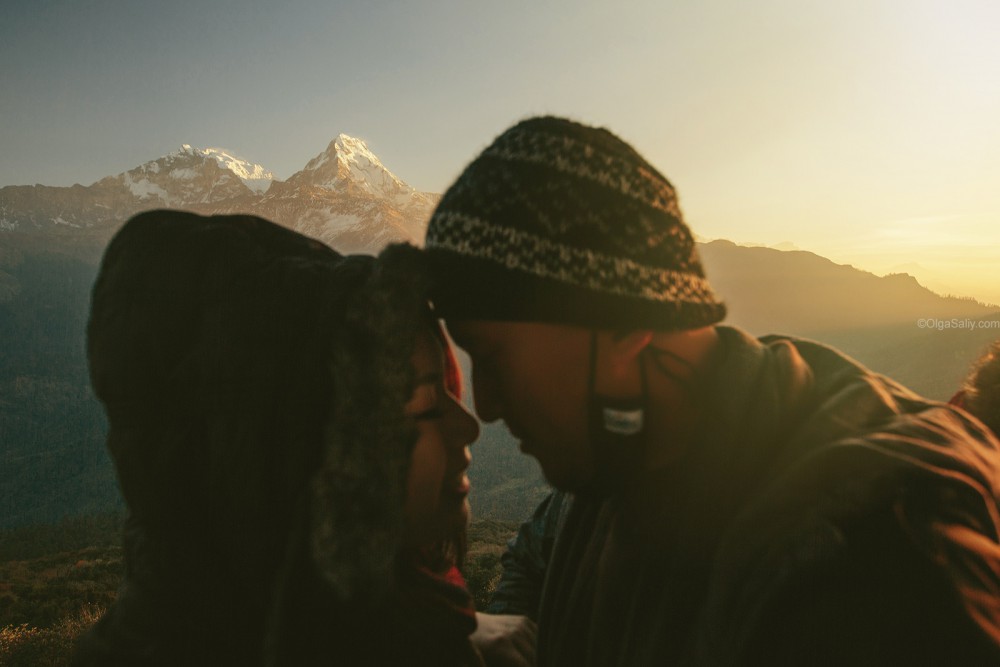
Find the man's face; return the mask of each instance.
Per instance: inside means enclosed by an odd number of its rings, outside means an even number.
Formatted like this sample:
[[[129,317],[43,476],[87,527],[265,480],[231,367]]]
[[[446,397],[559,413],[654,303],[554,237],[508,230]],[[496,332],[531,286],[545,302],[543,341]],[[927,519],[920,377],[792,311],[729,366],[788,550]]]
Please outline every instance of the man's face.
[[[487,423],[501,418],[520,443],[520,449],[538,460],[546,477],[557,488],[570,491],[584,488],[594,475],[593,455],[588,444],[587,411],[590,341],[590,333],[587,329],[551,324],[489,321],[448,321],[448,330],[453,338],[471,357],[475,408],[480,418]]]

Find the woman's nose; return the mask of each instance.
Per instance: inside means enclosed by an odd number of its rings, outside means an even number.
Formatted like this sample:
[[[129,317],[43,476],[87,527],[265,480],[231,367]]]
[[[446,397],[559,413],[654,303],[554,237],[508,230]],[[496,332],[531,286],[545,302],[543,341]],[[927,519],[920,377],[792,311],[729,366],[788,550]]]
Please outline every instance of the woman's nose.
[[[454,400],[453,411],[453,418],[454,422],[453,429],[453,434],[454,444],[464,447],[473,444],[474,441],[478,439],[480,432],[479,421],[459,402]]]

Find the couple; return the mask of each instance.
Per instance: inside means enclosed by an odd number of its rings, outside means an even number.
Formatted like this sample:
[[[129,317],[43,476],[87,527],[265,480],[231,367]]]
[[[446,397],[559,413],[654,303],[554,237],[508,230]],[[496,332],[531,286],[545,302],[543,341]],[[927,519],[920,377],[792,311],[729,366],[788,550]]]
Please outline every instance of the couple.
[[[84,642],[79,664],[476,664],[482,657],[469,639],[476,621],[455,567],[461,560],[467,452],[477,427],[457,402],[457,372],[426,300],[472,359],[475,408],[484,420],[503,419],[565,497],[557,514],[557,537],[531,565],[537,580],[538,655],[542,665],[996,663],[1000,641],[1000,521],[997,508],[1000,442],[966,412],[921,398],[822,345],[781,337],[758,340],[719,324],[726,310],[708,285],[670,183],[629,146],[607,131],[551,117],[523,121],[500,136],[458,177],[431,218],[424,251],[391,247],[377,259],[348,258],[256,218],[204,218],[164,212],[139,215],[110,245],[95,289],[89,341],[93,380],[110,416],[109,444],[131,513],[126,532],[128,575],[120,600]]]

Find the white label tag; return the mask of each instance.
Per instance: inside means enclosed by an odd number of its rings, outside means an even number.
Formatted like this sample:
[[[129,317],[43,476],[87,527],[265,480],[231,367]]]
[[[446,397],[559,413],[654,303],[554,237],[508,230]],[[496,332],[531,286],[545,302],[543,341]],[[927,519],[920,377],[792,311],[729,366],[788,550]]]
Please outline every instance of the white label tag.
[[[609,408],[604,408],[604,425],[606,430],[612,433],[623,435],[633,435],[639,432],[643,429],[644,413],[642,409],[626,411]]]

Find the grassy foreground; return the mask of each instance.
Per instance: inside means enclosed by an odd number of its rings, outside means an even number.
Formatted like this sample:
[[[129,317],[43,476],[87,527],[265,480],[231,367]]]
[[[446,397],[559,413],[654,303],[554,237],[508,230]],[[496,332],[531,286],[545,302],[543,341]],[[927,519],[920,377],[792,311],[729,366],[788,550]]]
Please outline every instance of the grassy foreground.
[[[115,599],[125,569],[120,543],[120,517],[110,515],[67,520],[55,526],[23,528],[0,532],[0,667],[55,667],[67,664],[75,639],[94,623]],[[469,547],[464,572],[478,609],[484,608],[500,577],[500,557],[506,541],[515,533],[516,524],[484,520],[473,522],[469,532]]]

